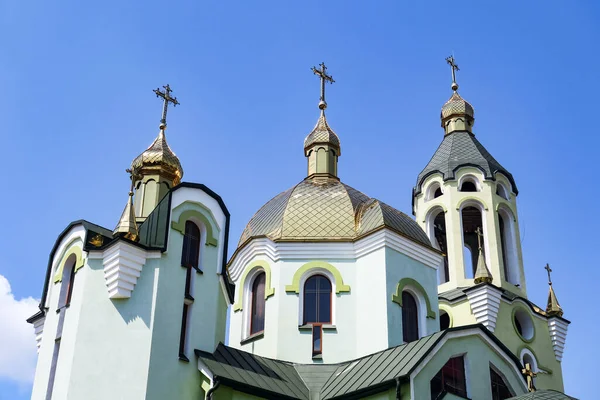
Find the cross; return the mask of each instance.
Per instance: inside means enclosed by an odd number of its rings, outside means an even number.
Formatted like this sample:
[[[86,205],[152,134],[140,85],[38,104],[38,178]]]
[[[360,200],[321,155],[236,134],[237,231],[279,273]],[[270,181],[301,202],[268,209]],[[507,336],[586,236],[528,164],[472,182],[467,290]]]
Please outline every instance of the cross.
[[[170,94],[172,91],[168,84],[162,87],[166,90],[163,92],[158,88],[152,91],[159,97],[162,97],[164,101],[163,104],[163,109],[161,121],[161,127],[163,124],[166,128],[166,122],[167,112],[169,101],[175,106],[180,104],[174,96],[173,98]]]
[[[544,268],[547,272],[548,275],[549,285],[552,285],[551,274],[552,270],[549,265],[550,264],[546,264],[546,266]]]
[[[452,76],[452,80],[454,84],[456,82],[455,73],[455,72],[459,70],[459,68],[457,64],[456,65],[455,60],[453,56],[450,56],[446,58],[446,62],[451,66]]]
[[[526,363],[524,369],[522,369],[522,374],[525,375],[527,382],[528,391],[531,392],[536,391],[533,380],[537,375],[537,373],[533,372],[529,363]]]
[[[483,234],[479,226],[478,226],[475,232],[477,234],[478,242],[478,247],[481,251],[482,248],[481,241],[482,236],[483,238]]]
[[[321,86],[321,94],[320,99],[319,108],[323,110],[327,107],[327,103],[325,101],[325,82],[329,82],[331,84],[335,82],[332,77],[326,73],[327,68],[324,63],[318,65],[322,68],[318,69],[313,65],[312,70],[314,74],[320,76]]]

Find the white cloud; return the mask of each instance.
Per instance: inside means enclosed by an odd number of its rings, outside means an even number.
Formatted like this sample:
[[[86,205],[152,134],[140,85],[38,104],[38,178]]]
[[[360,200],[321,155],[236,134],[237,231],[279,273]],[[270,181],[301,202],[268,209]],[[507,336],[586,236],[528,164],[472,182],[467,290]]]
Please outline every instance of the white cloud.
[[[10,283],[4,276],[0,275],[0,377],[22,384],[30,384],[33,380],[37,358],[36,344],[33,326],[27,323],[26,319],[38,311],[38,301],[31,297],[16,300],[11,291]]]

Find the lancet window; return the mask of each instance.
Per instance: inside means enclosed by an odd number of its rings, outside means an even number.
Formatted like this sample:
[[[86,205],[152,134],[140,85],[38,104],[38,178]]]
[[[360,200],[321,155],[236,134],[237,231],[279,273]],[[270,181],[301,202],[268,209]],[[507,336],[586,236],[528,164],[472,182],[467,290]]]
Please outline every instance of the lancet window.
[[[260,272],[253,280],[251,292],[251,304],[250,327],[250,334],[253,335],[264,331],[265,321],[265,288],[266,276],[264,272]]]
[[[419,319],[417,302],[414,296],[407,291],[402,291],[402,319],[403,341],[406,343],[420,339],[419,338]]]

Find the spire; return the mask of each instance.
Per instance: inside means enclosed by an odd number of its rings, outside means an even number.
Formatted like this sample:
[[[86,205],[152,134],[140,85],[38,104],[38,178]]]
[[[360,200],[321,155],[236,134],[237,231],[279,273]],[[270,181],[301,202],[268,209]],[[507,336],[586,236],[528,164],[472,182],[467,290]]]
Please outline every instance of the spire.
[[[478,226],[476,232],[478,239],[478,257],[477,266],[474,278],[475,284],[486,282],[484,283],[492,283],[493,277],[486,264],[484,254],[483,256],[482,248],[481,239],[483,235],[480,228]]]
[[[549,316],[557,316],[562,317],[563,311],[559,304],[552,286],[551,274],[552,270],[548,264],[543,268],[547,270],[548,277],[549,291],[546,312]]]
[[[133,196],[134,182],[137,178],[136,173],[130,169],[125,170],[130,174],[131,183],[130,188],[128,201],[124,209],[120,219],[113,233],[115,235],[119,235],[133,241],[139,241],[135,210],[133,202]]]
[[[318,106],[320,110],[320,115],[315,126],[309,135],[305,138],[304,145],[304,149],[305,155],[308,159],[308,176],[313,177],[320,176],[337,178],[337,159],[341,154],[341,150],[339,138],[329,126],[326,119],[325,112],[327,105],[325,98],[325,83],[328,82],[331,84],[335,82],[331,76],[327,74],[327,67],[322,62],[319,69],[312,67],[313,73],[319,76],[321,87],[320,100]]]
[[[458,93],[459,86],[456,82],[456,71],[459,71],[459,68],[455,61],[454,56],[446,57],[446,62],[451,66],[452,82],[451,88],[453,93],[449,100],[443,105],[441,112],[441,126],[444,128],[446,136],[447,135],[455,131],[466,131],[471,133],[474,122],[474,110],[471,104],[462,98]]]

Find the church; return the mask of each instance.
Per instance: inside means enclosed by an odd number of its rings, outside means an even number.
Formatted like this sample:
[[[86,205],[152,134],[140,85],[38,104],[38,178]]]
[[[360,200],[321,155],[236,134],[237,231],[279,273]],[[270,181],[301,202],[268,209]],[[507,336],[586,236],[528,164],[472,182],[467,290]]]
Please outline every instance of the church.
[[[306,177],[268,201],[252,216],[231,254],[227,201],[202,183],[184,182],[182,163],[167,143],[167,108],[179,104],[168,85],[154,91],[164,104],[157,138],[129,165],[130,194],[114,230],[83,220],[73,221],[59,234],[50,252],[39,311],[28,319],[35,329],[38,357],[32,396],[34,400],[122,399],[181,400],[299,399],[304,400],[349,399],[445,400],[462,399],[573,399],[564,393],[561,361],[569,325],[552,286],[550,265],[546,265],[549,286],[547,304],[541,307],[528,298],[519,231],[517,179],[478,140],[485,140],[485,126],[475,136],[475,108],[459,94],[455,73],[459,69],[453,57],[447,58],[452,74],[451,96],[441,107],[439,145],[414,181],[411,216],[346,184],[337,172],[343,144],[326,119],[325,87],[334,81],[323,63],[311,70],[321,81],[316,125],[304,139],[303,149],[307,164]]]

